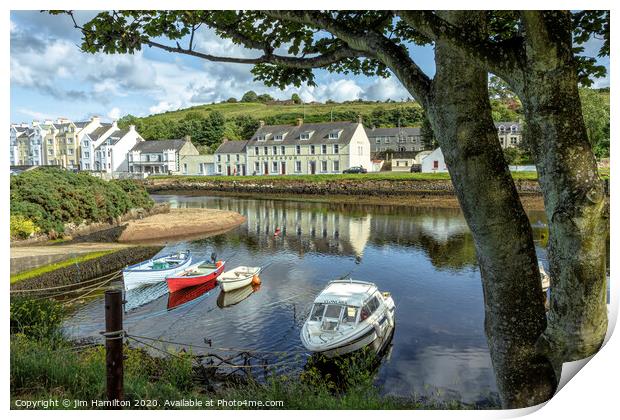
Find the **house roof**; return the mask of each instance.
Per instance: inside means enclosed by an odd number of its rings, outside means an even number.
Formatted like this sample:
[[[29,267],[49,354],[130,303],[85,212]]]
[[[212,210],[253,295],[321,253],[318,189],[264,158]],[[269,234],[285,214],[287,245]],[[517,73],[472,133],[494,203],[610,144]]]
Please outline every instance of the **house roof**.
[[[117,130],[110,134],[104,142],[103,144],[109,145],[113,145],[117,143],[121,139],[129,132],[129,129],[123,129],[121,130]]]
[[[91,121],[79,121],[74,123],[76,127],[81,129],[88,125]]]
[[[246,146],[248,144],[248,140],[232,141],[228,140],[221,143],[219,147],[216,149],[215,153],[241,153],[245,152]]]
[[[99,127],[92,132],[87,135],[94,141],[98,140],[98,139],[106,133],[110,128],[111,124],[107,123],[106,123]]]
[[[266,125],[259,128],[248,142],[248,146],[269,145],[313,144],[327,143],[336,144],[348,144],[358,126],[358,122],[332,122],[328,123],[304,123],[300,125]],[[329,134],[336,131],[340,133],[338,139],[329,139]],[[274,140],[274,135],[287,133],[283,140]],[[311,137],[307,140],[301,140],[299,136],[303,133],[309,133]],[[262,135],[266,136],[266,140],[262,141],[258,141],[258,137]]]
[[[141,141],[136,144],[130,151],[138,151],[142,153],[160,153],[166,150],[174,150],[179,151],[185,144],[189,140],[183,139],[171,139],[167,140],[153,140]]]
[[[495,122],[495,127],[499,130],[500,127],[503,126],[505,127],[506,131],[510,131],[511,126],[516,126],[516,131],[518,132],[522,131],[522,124],[518,122],[511,122],[501,121],[499,122]]]
[[[421,131],[420,127],[401,127],[399,128],[365,128],[367,136],[368,138],[377,137],[396,137],[400,135],[409,136],[421,136]]]

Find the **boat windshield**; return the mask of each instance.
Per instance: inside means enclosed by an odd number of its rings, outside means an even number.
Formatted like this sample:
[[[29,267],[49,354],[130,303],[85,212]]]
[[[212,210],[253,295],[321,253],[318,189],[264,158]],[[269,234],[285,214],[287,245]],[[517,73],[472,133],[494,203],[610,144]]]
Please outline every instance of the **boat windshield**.
[[[347,306],[336,304],[328,304],[318,303],[313,306],[311,313],[310,321],[314,321],[321,322],[321,329],[335,331],[339,325],[346,326],[354,326],[357,320],[358,308],[354,306]]]

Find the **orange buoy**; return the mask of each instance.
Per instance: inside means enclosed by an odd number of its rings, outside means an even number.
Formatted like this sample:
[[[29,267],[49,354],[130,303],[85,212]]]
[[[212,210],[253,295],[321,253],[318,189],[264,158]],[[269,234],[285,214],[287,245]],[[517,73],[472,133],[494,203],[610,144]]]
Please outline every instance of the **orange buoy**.
[[[274,236],[279,236],[281,232],[280,228],[279,227],[275,229]]]
[[[223,263],[222,261],[217,261],[215,265],[216,265],[217,268],[221,267]]]
[[[252,279],[252,284],[255,285],[260,285],[261,283],[261,281],[258,275],[254,275]]]

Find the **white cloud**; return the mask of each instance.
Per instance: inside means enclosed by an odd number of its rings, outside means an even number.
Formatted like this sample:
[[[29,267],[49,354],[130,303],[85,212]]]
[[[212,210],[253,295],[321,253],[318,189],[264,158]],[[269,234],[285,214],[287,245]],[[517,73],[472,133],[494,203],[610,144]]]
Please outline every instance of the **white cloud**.
[[[114,107],[108,112],[107,117],[112,120],[118,120],[121,116],[121,111],[118,107]]]
[[[55,119],[54,117],[48,114],[35,111],[25,108],[19,108],[18,111],[23,114],[29,116],[35,120],[40,121],[51,120]]]
[[[377,100],[384,101],[388,99],[398,100],[410,98],[411,96],[396,77],[392,76],[388,78],[378,78],[364,90],[364,99],[371,100]]]

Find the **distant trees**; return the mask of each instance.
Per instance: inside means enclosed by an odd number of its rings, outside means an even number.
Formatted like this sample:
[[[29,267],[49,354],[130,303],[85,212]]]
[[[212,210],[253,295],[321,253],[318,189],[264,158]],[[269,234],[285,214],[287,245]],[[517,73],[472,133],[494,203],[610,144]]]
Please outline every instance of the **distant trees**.
[[[426,116],[426,113],[423,113],[422,125],[420,130],[421,138],[424,148],[424,150],[434,150],[437,146],[437,142],[430,122]]]
[[[254,102],[258,102],[258,95],[253,91],[249,91],[245,93],[244,94],[241,99],[241,102],[249,103]]]
[[[301,104],[302,102],[301,98],[300,97],[297,93],[293,93],[291,97],[291,100],[296,104]]]

